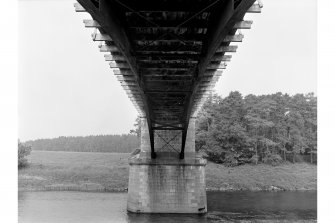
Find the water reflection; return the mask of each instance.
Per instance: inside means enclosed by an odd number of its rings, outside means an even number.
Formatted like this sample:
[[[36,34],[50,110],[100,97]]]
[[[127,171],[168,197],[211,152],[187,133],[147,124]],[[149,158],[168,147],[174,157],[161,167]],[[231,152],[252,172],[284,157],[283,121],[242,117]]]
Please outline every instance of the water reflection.
[[[117,222],[125,222],[129,223],[138,222],[161,222],[172,223],[223,222],[257,220],[267,221],[271,222],[274,220],[287,220],[291,221],[302,220],[315,220],[317,216],[316,207],[316,200],[317,196],[315,191],[311,192],[230,192],[226,193],[222,192],[208,192],[208,212],[206,215],[172,214],[136,214],[126,212],[126,206],[127,194],[123,193],[99,193],[77,192],[19,192],[19,222],[37,222],[50,223],[55,222],[59,223],[64,222],[81,222],[85,223],[92,222],[98,223]]]

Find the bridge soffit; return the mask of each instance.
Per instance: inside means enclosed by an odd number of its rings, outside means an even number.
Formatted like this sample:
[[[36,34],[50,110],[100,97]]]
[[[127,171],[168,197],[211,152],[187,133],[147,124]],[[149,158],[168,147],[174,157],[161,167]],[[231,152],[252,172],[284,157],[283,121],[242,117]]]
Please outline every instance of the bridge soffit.
[[[164,2],[149,0],[143,1],[121,0],[78,0],[75,6],[77,12],[88,12],[94,20],[84,20],[85,27],[94,28],[99,31],[92,34],[93,41],[105,42],[105,45],[100,44],[100,52],[106,52],[105,60],[109,62],[114,73],[141,116],[147,116],[152,151],[154,155],[154,130],[170,129],[181,130],[182,134],[181,159],[183,155],[189,119],[196,115],[222,73],[231,57],[227,52],[236,52],[237,46],[230,45],[231,42],[241,42],[244,36],[240,33],[236,35],[237,30],[251,28],[252,21],[243,21],[244,13],[260,13],[263,4],[258,0],[256,5],[254,0],[223,0],[201,1],[197,4],[191,4],[190,0],[186,0],[177,4],[172,1]]]

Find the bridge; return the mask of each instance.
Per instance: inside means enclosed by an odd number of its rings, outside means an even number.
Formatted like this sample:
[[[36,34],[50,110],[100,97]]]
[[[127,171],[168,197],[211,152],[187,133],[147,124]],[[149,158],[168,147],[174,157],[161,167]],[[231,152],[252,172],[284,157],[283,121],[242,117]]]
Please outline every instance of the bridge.
[[[195,118],[232,56],[227,54],[236,52],[237,46],[232,43],[242,41],[244,37],[240,30],[251,28],[252,21],[244,20],[245,13],[260,13],[262,6],[261,1],[249,0],[117,0],[79,0],[74,4],[76,12],[88,12],[93,19],[84,20],[85,27],[93,28],[92,39],[99,42],[100,52],[105,52],[104,59],[108,62],[114,73],[137,110],[141,118],[141,140],[140,151],[130,159],[130,170],[128,192],[128,210],[134,212],[163,213],[203,213],[207,211],[205,184],[205,161],[195,154]]]

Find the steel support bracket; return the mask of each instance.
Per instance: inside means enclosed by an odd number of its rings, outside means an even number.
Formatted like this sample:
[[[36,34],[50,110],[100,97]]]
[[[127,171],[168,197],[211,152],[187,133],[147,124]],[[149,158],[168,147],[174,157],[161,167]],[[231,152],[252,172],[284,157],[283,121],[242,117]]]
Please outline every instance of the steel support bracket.
[[[186,141],[187,131],[187,127],[189,126],[185,126],[185,127],[182,132],[182,142],[180,155],[180,159],[184,159],[184,153]]]

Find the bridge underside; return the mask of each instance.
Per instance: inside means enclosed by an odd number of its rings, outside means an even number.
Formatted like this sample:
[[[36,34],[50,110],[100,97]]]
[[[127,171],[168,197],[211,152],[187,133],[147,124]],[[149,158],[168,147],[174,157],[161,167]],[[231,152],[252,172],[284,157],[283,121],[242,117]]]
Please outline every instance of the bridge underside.
[[[261,11],[262,5],[259,0],[254,4],[255,0],[117,0],[78,0],[75,6],[77,12],[87,12],[92,16],[92,20],[84,20],[85,26],[94,29],[92,36],[93,40],[100,42],[99,46],[114,73],[141,116],[141,151],[130,159],[130,168],[128,198],[128,210],[134,212],[205,213],[207,209],[205,186],[205,162],[195,156],[195,118],[203,103],[210,94],[215,83],[221,75],[231,57],[228,53],[236,52],[237,46],[231,45],[232,42],[241,42],[244,36],[239,30],[251,28],[252,21],[243,20],[245,13],[257,13]]]
[[[129,0],[78,0],[79,4],[75,4],[76,12],[89,12],[93,19],[84,21],[86,27],[95,28],[92,37],[94,41],[101,41],[100,52],[106,52],[105,60],[110,62],[110,66],[142,117],[146,117],[148,125],[151,151],[151,157],[155,159],[154,130],[181,130],[182,138],[180,158],[184,158],[184,151],[189,119],[195,116],[226,66],[231,57],[228,53],[236,52],[237,46],[231,45],[231,42],[242,42],[243,36],[237,30],[250,28],[252,21],[244,21],[243,18],[246,12],[255,13],[260,12],[262,6],[260,2],[254,4],[255,0],[143,0],[139,1]]]

